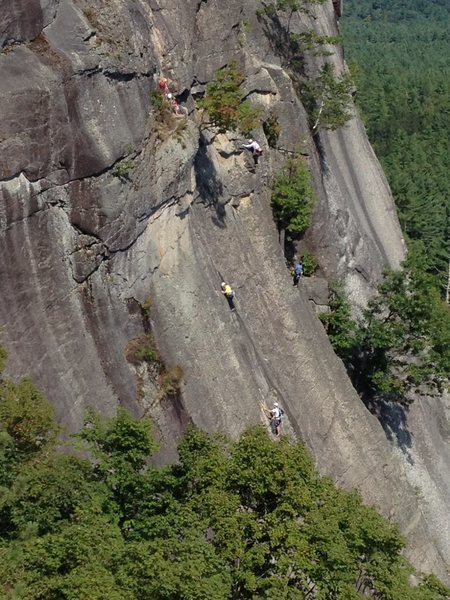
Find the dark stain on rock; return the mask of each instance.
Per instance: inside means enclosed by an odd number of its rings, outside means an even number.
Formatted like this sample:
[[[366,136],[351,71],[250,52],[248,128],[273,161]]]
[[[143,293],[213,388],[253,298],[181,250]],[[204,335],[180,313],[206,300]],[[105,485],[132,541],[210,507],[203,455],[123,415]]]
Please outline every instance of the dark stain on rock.
[[[202,136],[200,139],[199,149],[195,158],[194,164],[196,183],[200,200],[206,206],[214,208],[216,214],[212,219],[215,224],[222,228],[227,226],[224,221],[225,215],[225,203],[223,197],[224,188],[221,180],[217,173],[214,163],[210,157],[208,151],[208,147],[205,140]]]

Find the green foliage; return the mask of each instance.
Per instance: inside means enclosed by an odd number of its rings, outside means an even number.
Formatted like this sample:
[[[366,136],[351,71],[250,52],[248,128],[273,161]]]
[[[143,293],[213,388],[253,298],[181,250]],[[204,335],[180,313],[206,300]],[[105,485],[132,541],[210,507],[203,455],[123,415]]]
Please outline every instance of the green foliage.
[[[319,266],[317,261],[314,255],[311,252],[307,251],[303,253],[301,260],[303,265],[303,274],[308,277],[313,275]]]
[[[151,436],[152,425],[148,419],[135,420],[125,409],[119,407],[116,416],[110,420],[105,420],[98,414],[92,411],[88,411],[80,439],[87,443],[89,449],[97,460],[96,469],[105,473],[118,472],[127,464],[126,470],[130,468],[137,473],[144,467],[147,457],[155,451],[157,446]]]
[[[44,397],[35,387],[29,378],[25,378],[18,385],[6,380],[0,380],[0,432],[9,438],[14,452],[16,456],[25,459],[40,451],[52,445],[55,441],[58,429],[54,421],[54,410]]]
[[[276,148],[279,136],[281,132],[281,125],[280,125],[277,113],[273,110],[272,110],[264,121],[263,126],[264,133],[267,139],[269,146],[273,148]]]
[[[279,12],[287,12],[291,14],[298,12],[306,13],[309,14],[313,5],[324,4],[325,0],[276,0],[274,3],[266,4],[263,7],[258,13],[260,15],[264,15],[270,17],[272,17]]]
[[[449,30],[450,24],[450,5],[446,2],[425,2],[421,0],[379,0],[375,3],[369,0],[348,0],[342,22],[348,56],[358,70],[358,100],[370,139],[387,175],[399,212],[400,221],[408,240],[424,242],[425,269],[434,277],[441,292],[445,290],[450,250],[450,172],[448,168],[448,157],[450,153],[450,65],[448,59],[450,52]]]
[[[407,582],[413,569],[401,555],[404,543],[396,528],[380,517],[373,509],[363,505],[358,494],[339,490],[328,480],[320,477],[304,445],[284,438],[275,443],[261,427],[248,429],[237,443],[221,435],[210,435],[192,428],[178,445],[179,464],[157,469],[149,464],[149,457],[157,450],[148,420],[137,421],[121,409],[112,420],[104,420],[91,411],[79,436],[88,460],[49,449],[46,455],[23,462],[14,481],[8,483],[0,500],[0,596],[5,599],[50,600],[139,600],[146,597],[156,600],[215,600],[269,598],[342,598],[348,600],[372,596],[402,600],[441,600],[449,593],[437,579],[428,576],[414,589]]]
[[[6,364],[7,354],[6,350],[1,346],[0,347],[0,376],[3,371],[5,367]]]
[[[249,135],[253,130],[259,128],[261,125],[261,117],[262,109],[253,107],[248,101],[242,101],[237,110],[236,128],[245,135]],[[226,118],[224,124],[227,120]]]
[[[156,115],[159,120],[163,120],[167,113],[172,112],[169,104],[166,99],[164,95],[158,91],[151,92],[150,98],[152,107]]]
[[[85,461],[68,455],[54,453],[30,462],[23,466],[11,489],[9,512],[9,536],[13,532],[24,531],[31,526],[37,535],[43,535],[55,529],[62,520],[70,520],[74,518],[78,510],[83,509],[99,491],[90,480],[91,465]],[[14,502],[10,504],[13,498]]]
[[[433,575],[427,575],[424,579],[420,584],[419,588],[423,593],[424,598],[436,598],[440,600],[447,600],[449,596],[449,589],[445,586]]]
[[[149,333],[145,335],[134,339],[129,342],[126,349],[126,355],[127,361],[136,366],[143,363],[160,363],[160,358],[153,335]]]
[[[336,45],[342,43],[342,39],[341,36],[326,36],[317,34],[314,30],[311,30],[297,34],[291,34],[291,41],[299,44],[303,51],[311,51],[314,56],[325,56],[333,54],[333,53],[322,49],[321,46],[328,45]]]
[[[335,282],[330,285],[329,312],[320,314],[319,317],[324,325],[334,350],[342,359],[348,359],[357,342],[356,340],[357,326],[351,315],[351,307],[349,302],[346,297],[342,284]]]
[[[129,342],[126,349],[126,357],[128,361],[135,366],[146,364],[152,377],[154,382],[158,387],[158,397],[160,401],[164,398],[177,396],[179,394],[184,375],[183,370],[180,366],[166,367],[161,359],[152,332],[145,335],[134,339]],[[152,302],[150,298],[142,305],[144,319],[148,321]]]
[[[353,83],[350,75],[346,73],[336,76],[334,67],[331,63],[327,63],[322,68],[318,77],[304,84],[301,90],[301,97],[310,118],[310,122],[314,129],[318,127],[334,130],[344,126],[351,117],[352,98],[351,93],[353,89]]]
[[[261,123],[260,120],[261,110],[252,106],[249,102],[241,100],[243,93],[240,87],[244,81],[244,77],[237,67],[236,63],[232,62],[227,66],[220,69],[216,72],[215,80],[207,85],[205,98],[199,100],[198,105],[207,112],[210,120],[222,132],[229,130],[239,130],[244,134],[248,134],[254,129],[259,127]]]
[[[187,119],[183,118],[177,118],[173,108],[168,99],[159,91],[153,91],[150,97],[155,123],[155,128],[159,139],[163,141],[167,140],[173,135],[183,148],[185,147],[184,133],[187,127]]]
[[[119,528],[101,514],[93,515],[89,513],[88,504],[72,520],[64,519],[51,532],[41,536],[25,531],[21,532],[26,538],[4,546],[0,563],[0,577],[3,589],[3,598],[25,598],[29,600],[43,600],[61,598],[69,600],[82,600],[104,599],[125,600],[131,597],[118,585],[115,574],[125,548]]]
[[[274,182],[273,186],[271,202],[274,216],[279,228],[288,232],[291,238],[299,235],[305,231],[310,226],[313,208],[316,202],[316,196],[313,189],[311,175],[305,164],[301,159],[295,158],[288,160]]]
[[[153,299],[150,295],[144,302],[142,305],[142,309],[144,317],[148,319],[150,317],[151,311],[153,304]]]
[[[116,164],[113,174],[121,179],[128,179],[130,173],[134,168],[134,162],[131,158],[127,159],[124,158]]]
[[[447,386],[450,378],[450,309],[440,298],[429,274],[422,268],[418,258],[411,255],[403,270],[387,272],[378,289],[378,294],[369,303],[358,324],[351,318],[350,307],[341,286],[333,285],[330,306],[331,312],[321,316],[336,352],[343,358],[358,389],[364,392],[402,402],[408,402],[408,394],[422,384],[427,385],[429,392],[440,391]]]
[[[365,363],[369,375],[382,392],[404,393],[423,383],[440,391],[450,376],[450,309],[442,302],[430,276],[413,262],[413,256],[407,264],[404,271],[386,273],[385,279],[379,288],[379,295],[369,303],[361,333],[360,345],[365,355]]]

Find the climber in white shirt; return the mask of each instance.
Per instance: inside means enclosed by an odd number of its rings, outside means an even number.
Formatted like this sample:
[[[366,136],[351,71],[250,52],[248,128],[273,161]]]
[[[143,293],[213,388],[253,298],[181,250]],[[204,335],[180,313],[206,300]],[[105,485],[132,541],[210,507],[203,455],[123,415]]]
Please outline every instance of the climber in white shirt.
[[[255,164],[259,163],[258,162],[259,157],[262,155],[263,151],[260,145],[257,141],[250,139],[249,139],[247,144],[242,144],[241,148],[249,150],[252,154],[254,159]]]

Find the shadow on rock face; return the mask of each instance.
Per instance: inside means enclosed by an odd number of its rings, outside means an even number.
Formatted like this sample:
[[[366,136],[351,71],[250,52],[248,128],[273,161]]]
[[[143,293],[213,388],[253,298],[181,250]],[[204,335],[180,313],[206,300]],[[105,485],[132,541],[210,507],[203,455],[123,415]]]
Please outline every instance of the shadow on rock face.
[[[410,451],[412,447],[412,435],[408,428],[408,406],[403,405],[398,402],[390,402],[383,400],[376,400],[366,404],[371,413],[375,415],[382,426],[388,440],[394,443],[403,453],[410,464],[414,464],[414,460]]]
[[[190,207],[188,207],[184,209],[179,211],[180,212],[175,213],[177,217],[181,219],[182,221],[185,217],[186,218],[190,211]]]
[[[270,14],[262,12],[258,18],[272,51],[281,59],[282,66],[293,70],[294,78],[296,74],[304,78],[306,74],[305,67],[305,47],[297,33],[291,32],[290,27],[281,21],[277,13]]]
[[[219,227],[226,228],[225,220],[225,202],[223,196],[223,185],[217,173],[215,166],[208,153],[208,149],[205,140],[201,138],[198,152],[195,158],[194,164],[196,183],[200,199],[205,206],[213,207],[216,213],[212,218],[213,223]]]

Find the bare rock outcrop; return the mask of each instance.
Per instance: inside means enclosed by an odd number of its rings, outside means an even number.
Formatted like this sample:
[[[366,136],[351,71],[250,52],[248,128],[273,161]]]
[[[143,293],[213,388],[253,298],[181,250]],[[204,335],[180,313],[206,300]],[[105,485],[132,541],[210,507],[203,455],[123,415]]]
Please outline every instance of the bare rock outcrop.
[[[94,0],[17,0],[0,8],[3,49],[0,55],[0,261],[2,342],[9,351],[9,373],[16,378],[28,372],[56,406],[59,420],[76,430],[88,405],[110,414],[120,402],[138,414],[150,413],[163,444],[160,461],[173,459],[176,438],[189,420],[211,431],[222,430],[236,436],[250,423],[265,422],[262,408],[277,398],[284,404],[289,430],[306,440],[320,469],[346,487],[358,486],[366,500],[400,523],[411,543],[410,555],[419,567],[443,574],[450,555],[443,529],[431,516],[433,500],[421,499],[398,443],[390,442],[376,417],[368,412],[355,393],[303,291],[292,288],[270,209],[270,181],[286,157],[300,148],[314,175],[319,201],[309,239],[327,276],[345,278],[356,301],[364,302],[385,265],[398,266],[404,251],[390,192],[357,115],[341,133],[321,133],[318,145],[310,136],[307,116],[290,79],[257,17],[258,1]],[[195,109],[193,96],[202,92],[216,70],[234,60],[246,74],[245,97],[264,108],[277,110],[282,130],[276,151],[266,147],[263,130],[255,132],[267,149],[256,170],[238,148],[242,139],[208,129]],[[145,325],[141,308],[151,298],[150,323],[167,365],[181,364],[185,378],[181,403],[161,402],[149,377],[124,360],[129,341],[143,334]],[[171,77],[191,114],[185,125],[162,126],[149,98],[160,72]],[[314,25],[321,32],[335,32],[336,17],[331,0],[319,8]],[[445,508],[441,481],[421,454],[431,495]],[[230,281],[237,293],[237,313],[230,313],[219,288],[222,279]],[[336,53],[336,65],[343,70],[342,55]]]

